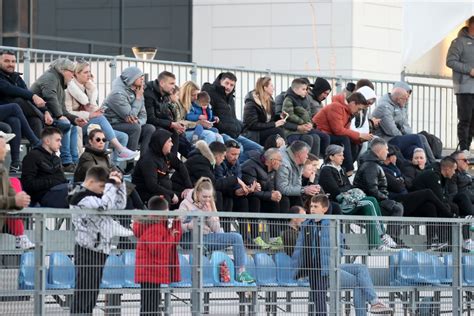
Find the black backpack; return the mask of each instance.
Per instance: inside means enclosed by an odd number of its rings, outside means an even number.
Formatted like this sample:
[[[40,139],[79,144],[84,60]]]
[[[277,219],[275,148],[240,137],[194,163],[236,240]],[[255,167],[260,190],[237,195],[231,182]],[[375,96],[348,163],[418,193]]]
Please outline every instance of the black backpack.
[[[418,133],[424,135],[427,139],[430,146],[435,157],[435,158],[440,159],[442,158],[442,154],[443,144],[441,140],[441,139],[436,136],[425,131],[421,131],[423,132]]]

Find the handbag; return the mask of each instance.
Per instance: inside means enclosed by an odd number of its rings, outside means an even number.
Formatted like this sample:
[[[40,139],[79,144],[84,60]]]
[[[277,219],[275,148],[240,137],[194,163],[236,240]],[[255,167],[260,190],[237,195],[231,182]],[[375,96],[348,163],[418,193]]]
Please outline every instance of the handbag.
[[[345,192],[339,194],[336,198],[336,199],[340,205],[342,213],[345,214],[349,214],[360,204],[359,202],[366,197],[366,195],[361,189],[355,188],[353,188]]]

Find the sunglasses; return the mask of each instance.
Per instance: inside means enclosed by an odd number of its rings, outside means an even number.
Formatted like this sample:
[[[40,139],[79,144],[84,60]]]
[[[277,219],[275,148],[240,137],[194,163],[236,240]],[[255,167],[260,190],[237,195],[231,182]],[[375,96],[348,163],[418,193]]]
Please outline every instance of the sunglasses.
[[[230,140],[231,141],[227,141],[225,144],[227,148],[239,148],[240,150],[240,146],[236,141]]]
[[[96,139],[95,137],[95,141],[98,142],[102,141],[104,143],[107,141],[106,138],[101,138],[97,137]]]
[[[463,158],[465,159],[456,159],[462,161],[466,163],[470,162],[467,160],[469,159]]]

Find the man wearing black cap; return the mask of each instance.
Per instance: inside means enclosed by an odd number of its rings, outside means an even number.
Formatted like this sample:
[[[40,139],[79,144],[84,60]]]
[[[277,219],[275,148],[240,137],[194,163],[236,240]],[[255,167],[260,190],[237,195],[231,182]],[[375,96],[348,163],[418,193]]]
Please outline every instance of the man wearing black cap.
[[[309,85],[310,89],[308,89],[308,95],[307,99],[308,99],[310,103],[311,115],[312,117],[323,107],[322,102],[327,98],[330,93],[332,89],[330,84],[325,78],[318,77],[313,84]]]

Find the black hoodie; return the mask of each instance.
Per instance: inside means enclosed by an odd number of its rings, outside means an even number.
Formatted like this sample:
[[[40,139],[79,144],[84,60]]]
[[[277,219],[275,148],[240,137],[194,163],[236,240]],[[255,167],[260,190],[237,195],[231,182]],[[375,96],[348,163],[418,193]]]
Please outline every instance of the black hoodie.
[[[385,175],[384,171],[381,165],[382,163],[373,151],[369,150],[360,157],[359,162],[360,166],[356,174],[353,182],[354,186],[362,190],[369,196],[373,196],[379,201],[383,200],[388,199],[388,188],[387,179]]]
[[[223,73],[218,75],[213,84],[205,83],[202,87],[202,91],[206,91],[210,95],[212,108],[215,116],[219,117],[219,122],[215,126],[221,134],[226,134],[233,138],[237,138],[242,133],[243,125],[236,117],[235,102],[234,96],[235,88],[230,95],[226,95],[224,87],[222,87],[220,83]]]
[[[253,193],[252,195],[267,201],[271,200],[272,191],[276,190],[276,171],[268,172],[267,167],[264,163],[265,159],[258,151],[249,151],[249,159],[244,162],[241,167],[242,171],[242,180],[247,184],[251,184],[256,180],[261,186],[261,191]]]
[[[163,146],[168,139],[171,138],[171,133],[165,130],[159,129],[154,132],[150,141],[149,149],[138,161],[132,176],[132,182],[136,185],[136,189],[144,202],[149,200],[153,195],[162,195],[170,202],[174,194],[179,195],[180,192],[173,191],[173,182],[169,175],[173,168],[175,171],[172,177],[178,177],[184,188],[192,188],[192,184],[187,170],[184,164],[175,155],[171,153],[165,156],[162,151]]]

